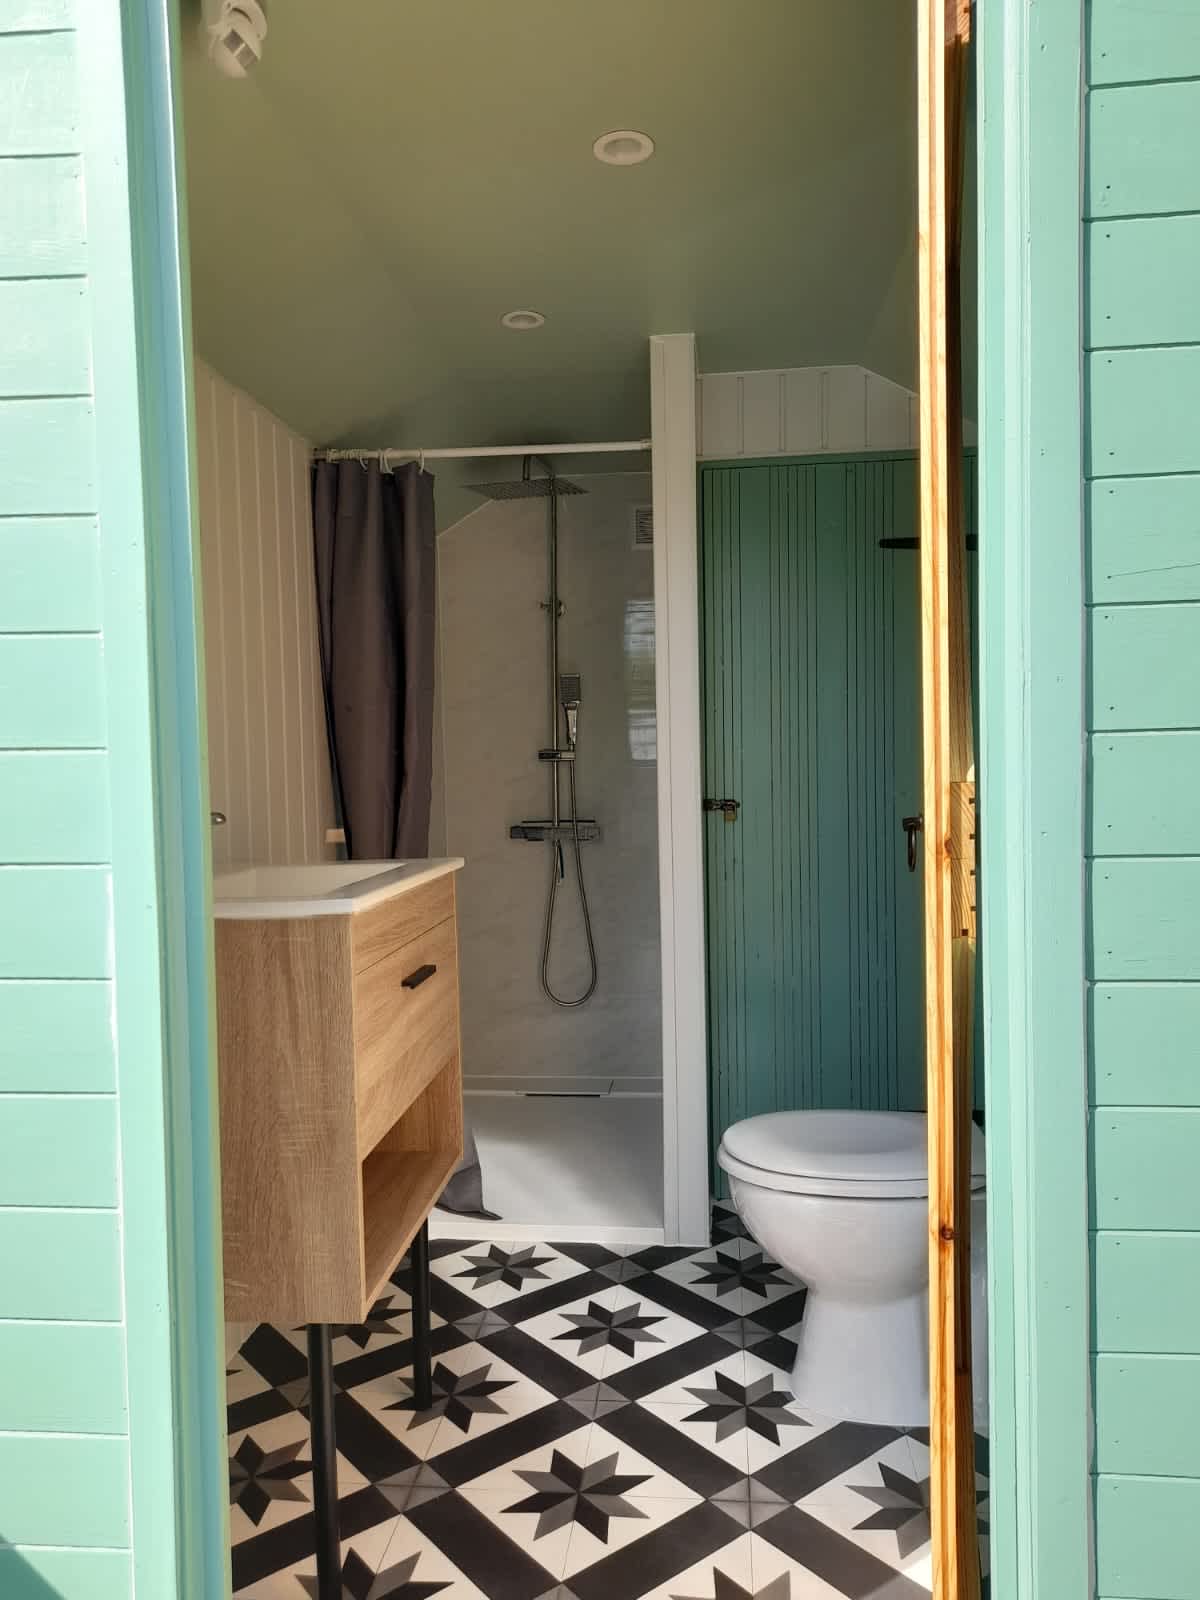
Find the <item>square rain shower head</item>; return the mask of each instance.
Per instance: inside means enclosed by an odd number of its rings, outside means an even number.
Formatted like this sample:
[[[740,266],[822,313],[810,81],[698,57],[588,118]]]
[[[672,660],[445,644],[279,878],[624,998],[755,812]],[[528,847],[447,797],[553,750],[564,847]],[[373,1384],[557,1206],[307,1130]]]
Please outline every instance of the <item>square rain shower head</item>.
[[[585,494],[587,491],[569,480],[559,477],[539,476],[541,477],[517,478],[493,482],[467,485],[472,492],[493,500],[549,498],[552,486],[555,493],[560,496]]]

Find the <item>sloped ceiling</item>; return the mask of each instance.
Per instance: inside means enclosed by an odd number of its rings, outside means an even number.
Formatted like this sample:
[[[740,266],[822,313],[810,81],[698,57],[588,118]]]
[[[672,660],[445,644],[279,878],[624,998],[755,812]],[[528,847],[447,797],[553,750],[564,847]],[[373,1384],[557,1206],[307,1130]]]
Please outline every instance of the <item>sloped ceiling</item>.
[[[637,435],[647,430],[646,336],[695,329],[705,370],[854,362],[913,387],[915,356],[915,7],[886,0],[273,0],[265,58],[251,80],[227,82],[207,64],[186,16],[185,102],[195,325],[199,352],[299,430],[320,443],[480,443]],[[658,153],[640,168],[606,168],[590,152],[599,133],[627,126],[651,133]],[[544,329],[516,335],[498,325],[504,311],[527,305],[547,315]]]

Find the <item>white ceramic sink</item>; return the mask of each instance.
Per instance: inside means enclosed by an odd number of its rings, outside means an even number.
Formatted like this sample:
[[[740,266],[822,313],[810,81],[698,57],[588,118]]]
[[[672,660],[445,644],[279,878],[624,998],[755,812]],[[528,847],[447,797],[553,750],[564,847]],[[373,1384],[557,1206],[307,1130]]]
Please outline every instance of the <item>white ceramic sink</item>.
[[[463,866],[461,858],[402,861],[390,860],[287,865],[244,865],[216,871],[213,882],[214,916],[221,918],[279,918],[352,913]]]

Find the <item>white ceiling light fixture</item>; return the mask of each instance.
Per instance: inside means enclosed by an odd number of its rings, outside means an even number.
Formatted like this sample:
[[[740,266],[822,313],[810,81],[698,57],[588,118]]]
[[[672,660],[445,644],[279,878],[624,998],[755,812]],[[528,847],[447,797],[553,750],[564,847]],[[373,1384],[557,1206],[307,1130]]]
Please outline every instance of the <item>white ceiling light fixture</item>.
[[[545,323],[545,316],[536,310],[528,309],[517,309],[504,314],[500,320],[503,326],[513,331],[527,331],[539,328]]]
[[[650,158],[655,150],[654,140],[647,134],[634,130],[613,130],[601,135],[593,144],[593,153],[598,160],[604,163],[617,166],[629,166],[639,164]]]

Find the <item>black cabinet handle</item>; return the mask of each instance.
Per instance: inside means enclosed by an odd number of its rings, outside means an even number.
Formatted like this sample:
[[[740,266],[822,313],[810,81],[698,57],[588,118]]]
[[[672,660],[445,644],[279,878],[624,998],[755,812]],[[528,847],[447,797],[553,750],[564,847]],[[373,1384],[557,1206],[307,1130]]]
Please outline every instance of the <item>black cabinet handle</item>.
[[[424,964],[402,980],[402,987],[409,989],[415,989],[435,975],[438,970],[436,964]]]

